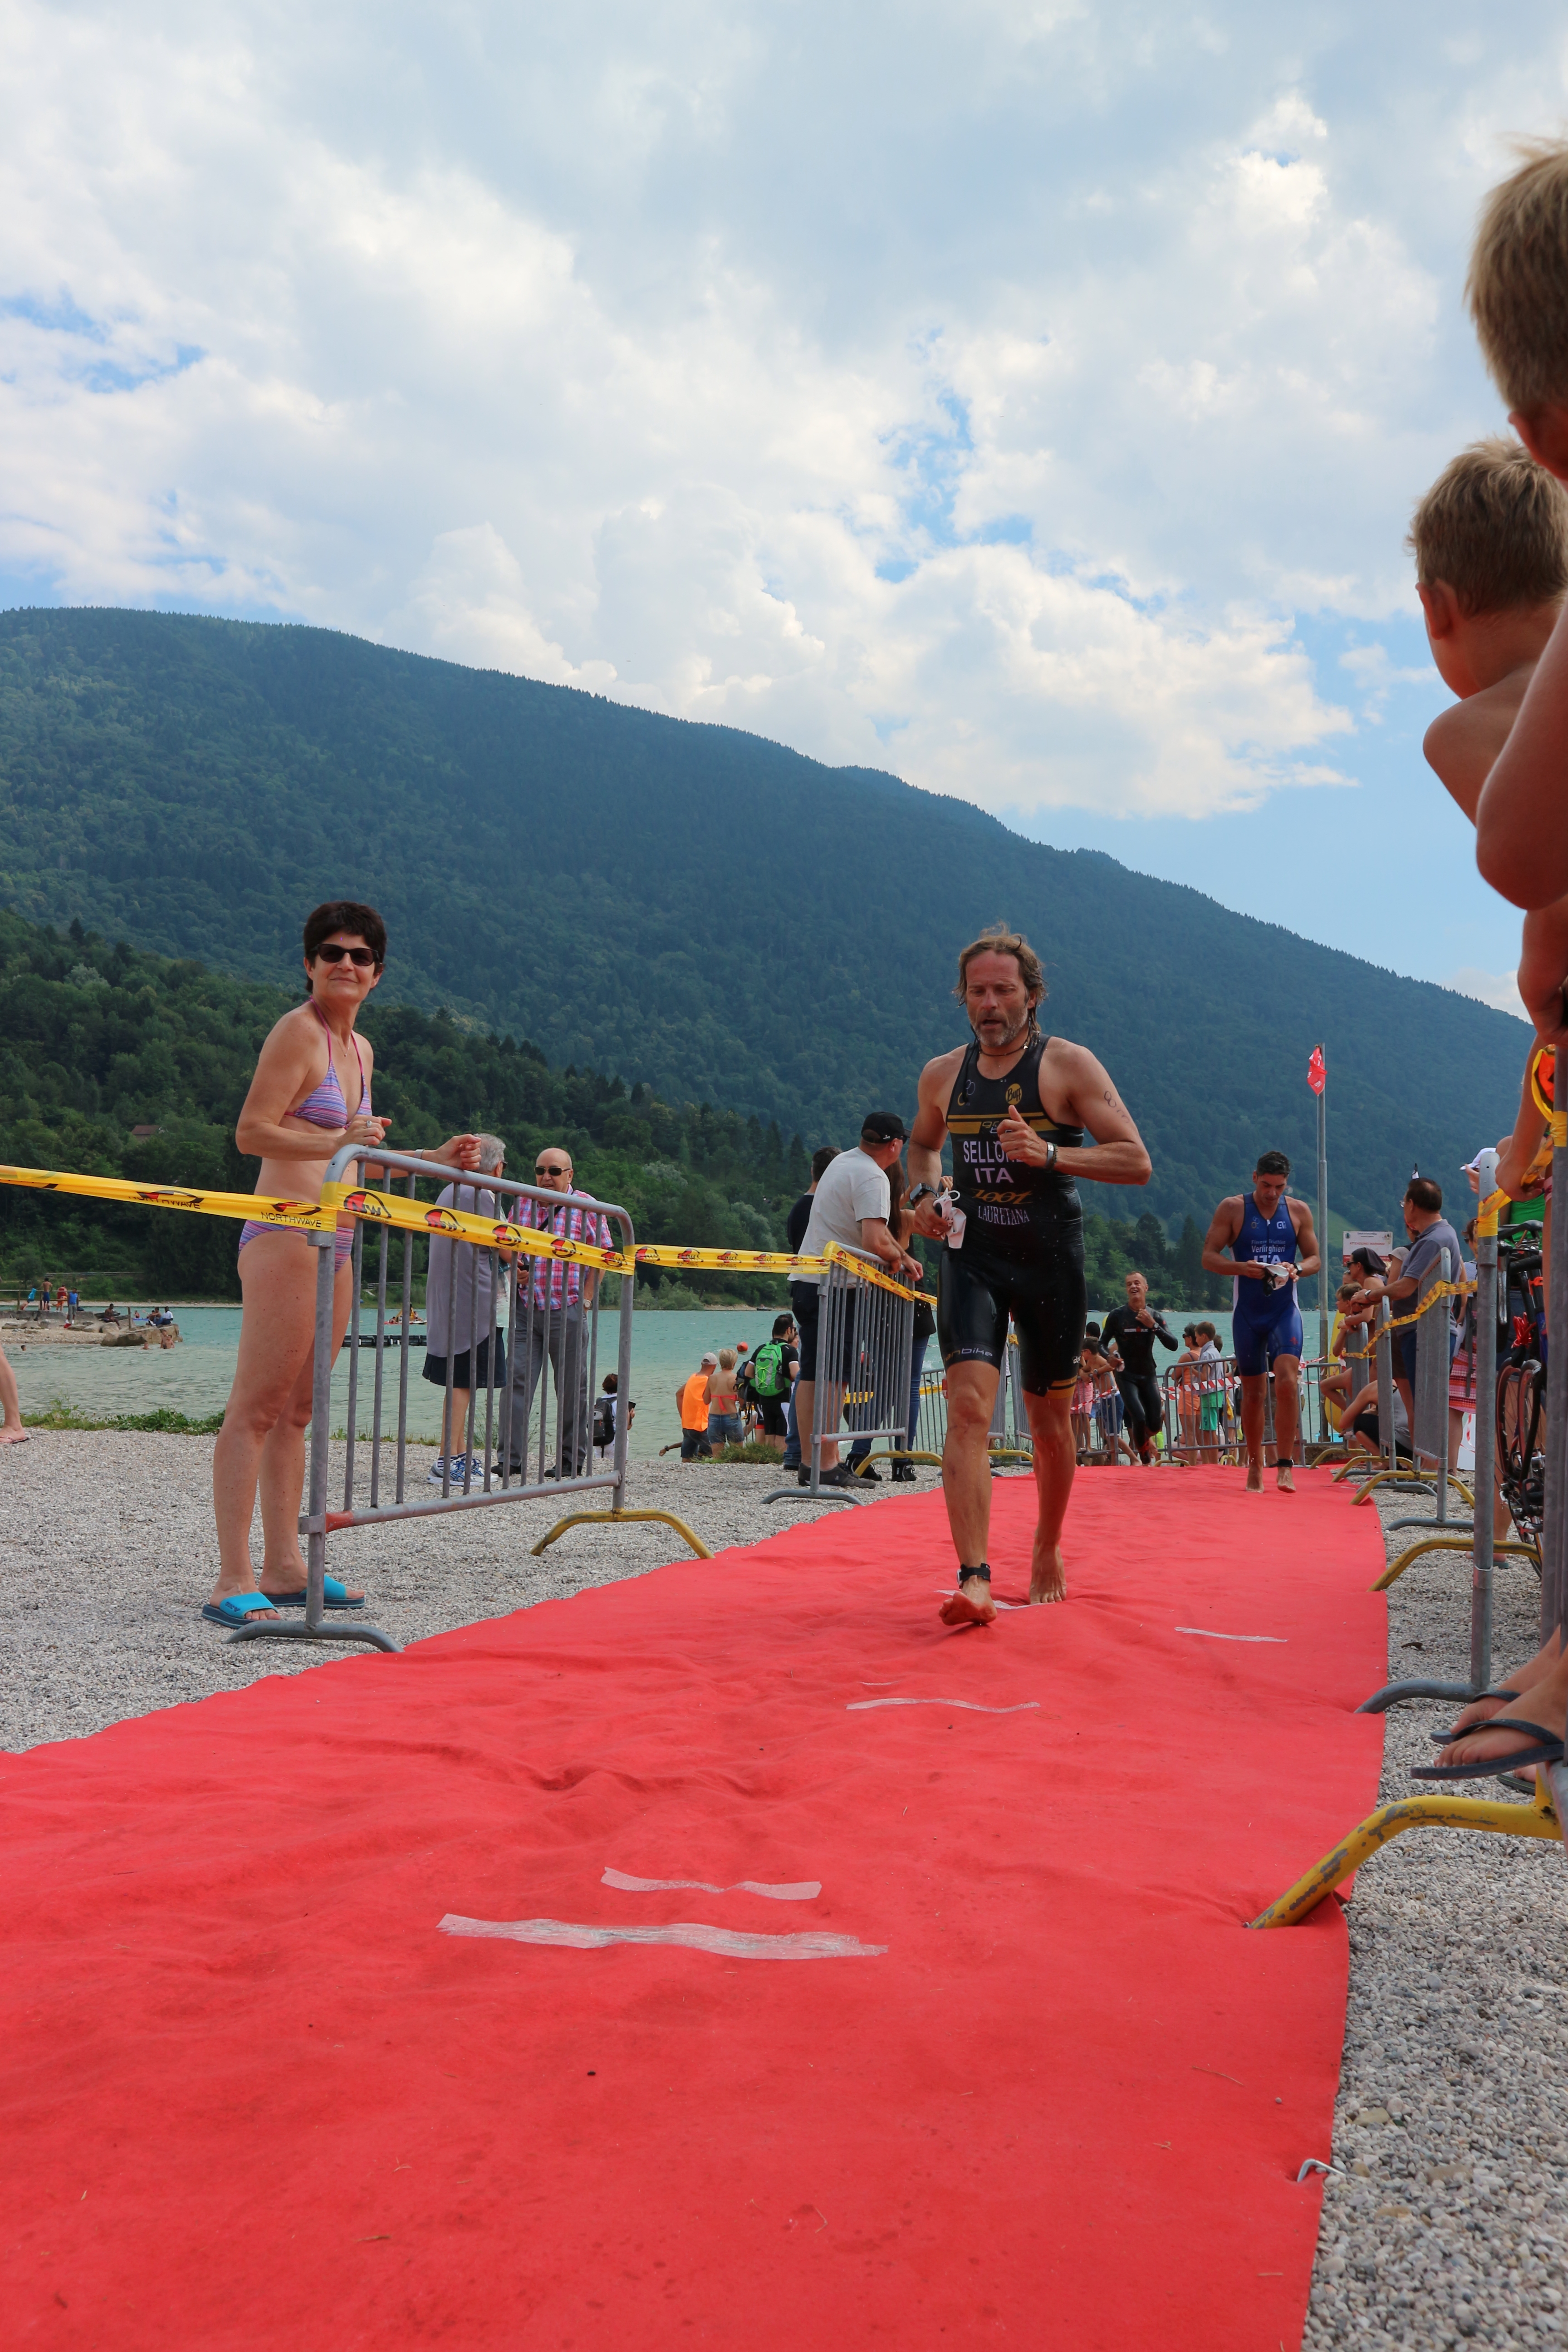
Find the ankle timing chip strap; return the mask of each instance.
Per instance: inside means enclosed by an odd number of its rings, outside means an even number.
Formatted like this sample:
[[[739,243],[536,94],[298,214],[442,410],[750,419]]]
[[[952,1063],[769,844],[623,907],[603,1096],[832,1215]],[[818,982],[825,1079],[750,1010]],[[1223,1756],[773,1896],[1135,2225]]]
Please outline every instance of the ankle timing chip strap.
[[[983,1562],[977,1566],[961,1566],[960,1574],[960,1582],[972,1579],[980,1579],[989,1583],[991,1580],[991,1571],[988,1564]]]

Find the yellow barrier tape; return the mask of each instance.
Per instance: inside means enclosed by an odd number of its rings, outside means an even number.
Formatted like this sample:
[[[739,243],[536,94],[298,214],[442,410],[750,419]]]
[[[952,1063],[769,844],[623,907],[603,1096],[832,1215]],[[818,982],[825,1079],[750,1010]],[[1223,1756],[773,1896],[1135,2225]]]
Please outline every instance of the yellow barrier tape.
[[[425,1205],[405,1196],[372,1188],[326,1184],[320,1204],[247,1193],[233,1193],[0,1164],[0,1182],[67,1194],[216,1215],[304,1232],[334,1231],[339,1213],[405,1231],[443,1235],[539,1259],[574,1262],[617,1274],[632,1270],[628,1254],[445,1207]],[[637,1264],[737,1272],[785,1271],[804,1277],[818,1277],[834,1259],[847,1264],[865,1281],[934,1306],[934,1297],[892,1277],[835,1243],[818,1258],[775,1253],[645,1244],[634,1252]]]
[[[331,1213],[316,1203],[242,1193],[238,1194],[166,1184],[140,1184],[129,1181],[78,1173],[0,1165],[0,1182],[67,1194],[266,1223],[289,1230],[330,1231],[336,1223]]]
[[[1469,1283],[1447,1284],[1440,1283],[1434,1286],[1421,1304],[1407,1315],[1391,1318],[1366,1348],[1344,1349],[1345,1360],[1363,1360],[1371,1355],[1384,1333],[1390,1333],[1415,1323],[1440,1299],[1450,1297],[1472,1297],[1478,1286]]]
[[[501,1248],[531,1257],[574,1262],[608,1271],[627,1272],[631,1263],[626,1253],[573,1240],[501,1220],[485,1218],[447,1207],[426,1206],[405,1196],[372,1189],[329,1184],[323,1187],[322,1209],[341,1211],[364,1222],[388,1224],[402,1230],[451,1236],[488,1248]]]
[[[916,1297],[933,1307],[937,1299],[925,1293],[913,1290],[909,1283],[899,1280],[871,1265],[856,1253],[830,1241],[824,1251],[825,1262],[837,1262],[848,1265],[858,1276],[901,1297]]]
[[[784,1271],[805,1276],[820,1276],[826,1261],[820,1257],[802,1257],[778,1253],[660,1245],[639,1245],[637,1251],[637,1263],[659,1266],[689,1267],[732,1271]]]
[[[1498,1235],[1500,1216],[1502,1210],[1510,1205],[1510,1196],[1500,1191],[1495,1191],[1480,1202],[1476,1215],[1476,1232],[1478,1238],[1494,1238]]]

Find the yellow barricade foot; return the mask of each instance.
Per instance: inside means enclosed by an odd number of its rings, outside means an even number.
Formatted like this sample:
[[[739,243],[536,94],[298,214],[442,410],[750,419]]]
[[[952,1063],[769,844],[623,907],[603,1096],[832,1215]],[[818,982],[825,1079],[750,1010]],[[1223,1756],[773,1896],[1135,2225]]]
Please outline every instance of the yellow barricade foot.
[[[1422,1539],[1405,1549],[1389,1566],[1370,1590],[1376,1592],[1387,1590],[1414,1560],[1427,1551],[1451,1550],[1468,1553],[1474,1549],[1474,1537],[1445,1537],[1439,1536]],[[1531,1560],[1540,1569],[1539,1556],[1533,1546],[1514,1542],[1494,1541],[1494,1559],[1506,1555],[1522,1556]]]
[[[564,1515],[531,1549],[531,1556],[537,1557],[568,1530],[579,1525],[621,1521],[658,1522],[668,1525],[678,1532],[698,1558],[710,1559],[714,1556],[686,1523],[673,1514],[653,1508],[613,1509],[604,1510],[582,1510]]]
[[[1457,1798],[1442,1795],[1414,1797],[1381,1806],[1312,1869],[1249,1924],[1255,1929],[1297,1926],[1331,1893],[1385,1843],[1406,1830],[1423,1827],[1472,1829],[1519,1836],[1555,1838],[1562,1834],[1559,1816],[1539,1780],[1537,1797],[1529,1804]]]

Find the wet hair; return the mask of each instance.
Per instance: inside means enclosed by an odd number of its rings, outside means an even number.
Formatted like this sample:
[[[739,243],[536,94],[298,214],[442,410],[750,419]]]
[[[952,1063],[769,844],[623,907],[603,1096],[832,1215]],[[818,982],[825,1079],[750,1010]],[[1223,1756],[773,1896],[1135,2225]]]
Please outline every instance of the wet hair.
[[[1291,1163],[1286,1154],[1277,1150],[1268,1150],[1260,1154],[1257,1160],[1254,1173],[1260,1175],[1289,1178]]]
[[[1441,1211],[1443,1201],[1441,1187],[1434,1180],[1415,1175],[1407,1186],[1404,1198],[1426,1214],[1436,1214]]]
[[[388,936],[384,920],[374,908],[358,902],[334,901],[318,906],[306,919],[303,933],[303,952],[306,962],[313,962],[322,944],[342,931],[361,938],[374,952],[377,974],[384,969]]]
[[[1017,964],[1020,978],[1027,992],[1037,1003],[1047,992],[1043,967],[1026,939],[1000,921],[986,929],[961,951],[958,961],[958,977],[953,994],[962,1002],[966,1000],[968,968],[977,956],[988,953],[1012,957]],[[1034,1010],[1031,1006],[1030,1022],[1034,1026]]]
[[[1568,403],[1568,142],[1542,140],[1520,143],[1521,168],[1489,192],[1481,210],[1466,286],[1466,296],[1487,366],[1510,410],[1529,411],[1548,403]]]
[[[817,1182],[831,1162],[840,1154],[837,1147],[823,1146],[813,1153],[810,1164],[811,1182]]]
[[[1556,603],[1568,592],[1568,491],[1511,436],[1495,436],[1471,445],[1450,463],[1415,508],[1406,545],[1415,555],[1417,579],[1424,586],[1440,581],[1451,585],[1465,616]]]

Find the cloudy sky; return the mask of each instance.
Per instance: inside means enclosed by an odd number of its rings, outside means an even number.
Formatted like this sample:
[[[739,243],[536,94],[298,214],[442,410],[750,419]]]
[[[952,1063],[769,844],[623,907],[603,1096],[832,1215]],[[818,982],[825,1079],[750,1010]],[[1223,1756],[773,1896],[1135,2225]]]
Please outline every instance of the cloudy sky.
[[[1459,301],[1479,195],[1510,163],[1509,139],[1568,119],[1568,31],[1548,0],[1517,0],[1505,21],[1449,0],[1338,6],[1073,0],[450,0],[447,6],[0,0],[0,603],[117,603],[308,621],[755,731],[978,802],[1038,838],[1095,847],[1395,967],[1503,999],[1518,922],[1475,879],[1468,835],[1420,761],[1420,731],[1445,698],[1430,672],[1402,541],[1412,501],[1458,446],[1501,422]]]

